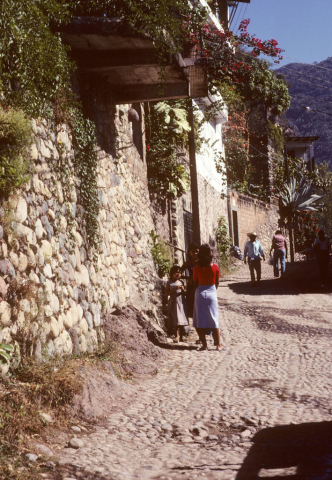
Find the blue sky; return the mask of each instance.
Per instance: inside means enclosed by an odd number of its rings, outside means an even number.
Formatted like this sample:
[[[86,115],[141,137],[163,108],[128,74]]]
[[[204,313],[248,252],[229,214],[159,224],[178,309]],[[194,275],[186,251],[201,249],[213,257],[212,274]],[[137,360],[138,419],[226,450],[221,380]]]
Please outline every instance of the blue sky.
[[[236,31],[241,20],[248,17],[251,21],[248,30],[249,34],[254,34],[263,40],[272,38],[277,40],[280,47],[284,49],[284,59],[279,66],[293,62],[292,57],[308,63],[319,62],[332,55],[332,0],[251,0],[250,4],[239,4],[235,19],[236,23],[231,24],[231,30]]]

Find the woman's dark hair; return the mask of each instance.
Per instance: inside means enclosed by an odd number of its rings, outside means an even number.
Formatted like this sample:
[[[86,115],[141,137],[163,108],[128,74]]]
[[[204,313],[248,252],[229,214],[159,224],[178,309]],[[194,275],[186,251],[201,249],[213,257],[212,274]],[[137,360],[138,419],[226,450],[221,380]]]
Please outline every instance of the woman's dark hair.
[[[189,257],[189,253],[193,250],[198,250],[199,248],[199,247],[198,243],[194,242],[190,244],[187,251],[187,257]]]
[[[281,230],[277,230],[275,233],[275,235],[282,235],[282,231]]]
[[[179,271],[181,272],[181,267],[177,265],[173,265],[170,270],[169,276],[170,276],[171,279],[173,275]]]
[[[198,258],[199,259],[198,264],[199,266],[204,267],[210,266],[210,264],[212,260],[213,255],[212,254],[210,246],[207,244],[202,244],[199,249]]]
[[[188,248],[188,253],[192,251],[190,250],[198,250],[199,248],[199,247],[198,243],[194,242],[190,244]]]

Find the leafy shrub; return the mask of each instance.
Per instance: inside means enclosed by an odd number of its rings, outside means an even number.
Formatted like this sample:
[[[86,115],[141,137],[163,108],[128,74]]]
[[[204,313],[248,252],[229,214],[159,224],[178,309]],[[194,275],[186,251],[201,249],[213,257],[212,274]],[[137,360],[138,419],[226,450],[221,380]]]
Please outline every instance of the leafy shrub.
[[[3,94],[2,101],[22,109],[33,117],[44,116],[48,109],[50,100],[65,86],[69,83],[73,68],[73,64],[67,56],[68,47],[63,44],[59,34],[52,32],[51,25],[55,26],[69,20],[68,3],[61,0],[43,0],[22,2],[22,0],[1,0],[0,5],[0,90]]]
[[[11,108],[7,109],[0,108],[0,196],[5,197],[9,196],[15,188],[19,187],[29,179],[29,155],[28,148],[32,142],[32,132],[30,122],[22,111]]]
[[[270,121],[267,121],[267,125],[268,135],[274,149],[277,154],[281,154],[282,156],[284,149],[284,137],[283,132],[281,127],[274,124]]]
[[[166,102],[160,102],[151,108],[150,103],[146,105],[146,118],[147,160],[147,171],[150,192],[158,194],[158,198],[176,198],[182,196],[189,188],[189,180],[184,166],[179,162],[176,154],[178,147],[183,145],[186,141],[187,133],[190,129],[187,119],[187,113],[184,101],[170,101]]]
[[[228,226],[225,217],[221,216],[218,220],[216,231],[216,237],[217,249],[219,254],[220,260],[220,266],[227,268],[228,266],[228,262],[230,254],[230,247],[232,243],[231,239],[228,234]]]
[[[152,240],[152,255],[155,266],[159,276],[161,278],[168,274],[172,263],[171,251],[168,245],[162,240],[160,236],[156,235],[153,230],[149,233]]]

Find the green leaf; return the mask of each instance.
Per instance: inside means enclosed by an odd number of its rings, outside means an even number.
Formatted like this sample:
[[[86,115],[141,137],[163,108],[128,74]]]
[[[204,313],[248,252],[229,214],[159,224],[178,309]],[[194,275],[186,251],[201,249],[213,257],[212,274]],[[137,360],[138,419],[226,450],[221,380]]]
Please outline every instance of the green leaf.
[[[10,352],[14,352],[15,348],[13,345],[0,343],[0,350],[2,349]]]

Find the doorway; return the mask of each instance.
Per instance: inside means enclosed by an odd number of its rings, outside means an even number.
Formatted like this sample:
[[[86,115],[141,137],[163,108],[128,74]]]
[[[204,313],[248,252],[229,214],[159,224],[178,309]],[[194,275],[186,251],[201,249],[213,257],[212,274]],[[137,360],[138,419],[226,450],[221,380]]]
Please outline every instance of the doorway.
[[[233,244],[238,247],[240,246],[239,243],[239,237],[238,218],[238,213],[236,210],[232,210],[232,216],[233,234]]]

